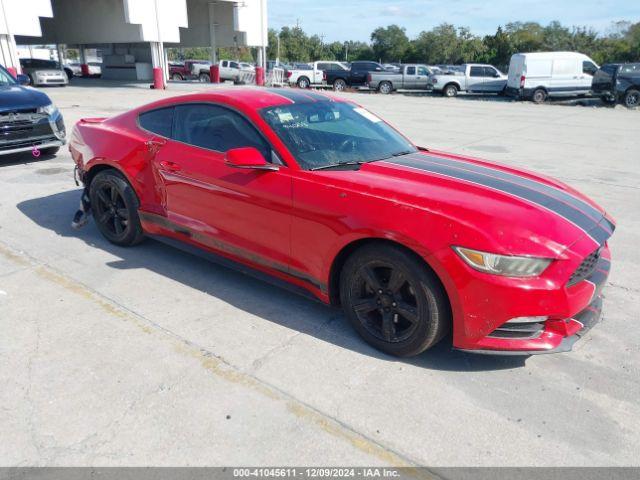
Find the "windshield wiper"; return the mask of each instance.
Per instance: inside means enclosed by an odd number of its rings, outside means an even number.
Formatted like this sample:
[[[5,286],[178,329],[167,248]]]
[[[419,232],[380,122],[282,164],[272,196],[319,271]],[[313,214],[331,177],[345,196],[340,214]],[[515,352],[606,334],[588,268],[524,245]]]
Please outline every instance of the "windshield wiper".
[[[415,153],[415,150],[405,150],[407,151],[403,151],[392,154],[391,157],[397,157],[407,155],[413,153]]]
[[[338,168],[344,166],[358,166],[367,162],[359,161],[350,161],[346,162],[343,162],[332,164],[325,165],[317,167],[311,168],[312,171],[328,169],[333,168]]]

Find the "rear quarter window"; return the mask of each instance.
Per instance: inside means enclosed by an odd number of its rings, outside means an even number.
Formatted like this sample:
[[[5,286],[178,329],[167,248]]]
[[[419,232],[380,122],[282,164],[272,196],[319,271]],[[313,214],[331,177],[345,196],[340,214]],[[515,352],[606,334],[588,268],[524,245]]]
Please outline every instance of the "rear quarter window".
[[[166,138],[171,138],[172,134],[174,111],[174,107],[169,107],[142,113],[139,117],[139,124],[143,129]]]

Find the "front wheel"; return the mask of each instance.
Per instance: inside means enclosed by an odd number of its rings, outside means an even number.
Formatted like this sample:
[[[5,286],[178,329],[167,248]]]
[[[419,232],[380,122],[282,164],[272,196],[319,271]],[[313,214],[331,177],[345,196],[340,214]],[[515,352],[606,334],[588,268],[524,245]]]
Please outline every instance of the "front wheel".
[[[624,105],[628,108],[635,108],[640,106],[640,90],[630,89],[632,90],[627,91],[624,97],[623,101]]]
[[[333,89],[336,91],[344,91],[347,87],[346,81],[342,79],[338,79],[334,81],[333,85]]]
[[[144,237],[138,213],[138,201],[133,189],[121,174],[114,170],[107,170],[98,173],[91,182],[89,190],[92,212],[99,230],[108,241],[120,246],[132,246],[142,241]]]
[[[372,346],[389,354],[406,357],[416,355],[436,344],[449,330],[451,322],[449,303],[442,287],[433,273],[417,258],[400,248],[386,245],[369,245],[357,250],[346,262],[340,276],[340,298],[347,317],[358,333]]]
[[[210,83],[210,75],[205,73],[201,73],[198,78],[200,83]]]
[[[181,75],[178,73],[174,73],[171,78],[172,78],[173,81],[182,81],[183,79],[182,75]]]

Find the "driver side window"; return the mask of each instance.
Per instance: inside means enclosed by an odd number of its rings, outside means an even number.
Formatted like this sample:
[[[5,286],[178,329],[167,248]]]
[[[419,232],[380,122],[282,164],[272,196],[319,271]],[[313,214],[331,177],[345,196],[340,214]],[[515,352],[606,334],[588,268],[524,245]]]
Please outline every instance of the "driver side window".
[[[259,150],[269,162],[271,158],[271,151],[268,144],[251,124],[239,114],[231,110],[214,105],[202,104],[195,104],[191,105],[182,105],[175,108],[174,139],[183,143],[205,149],[224,153],[230,149],[244,147],[253,147]]]

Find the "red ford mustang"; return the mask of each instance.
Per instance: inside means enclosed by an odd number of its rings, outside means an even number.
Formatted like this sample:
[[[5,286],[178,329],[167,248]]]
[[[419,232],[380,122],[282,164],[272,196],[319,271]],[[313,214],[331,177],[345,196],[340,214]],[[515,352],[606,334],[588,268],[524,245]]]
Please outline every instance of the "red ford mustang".
[[[116,245],[132,246],[146,235],[176,240],[305,290],[326,303],[341,304],[354,328],[372,345],[393,355],[413,356],[434,345],[451,330],[455,348],[482,353],[527,354],[566,351],[600,317],[602,289],[611,266],[608,242],[615,224],[598,205],[565,184],[539,175],[501,165],[417,147],[375,115],[350,102],[314,93],[280,89],[230,89],[170,98],[106,119],[84,119],[76,125],[69,144],[79,175],[85,186],[84,211],[91,211],[102,234]]]

